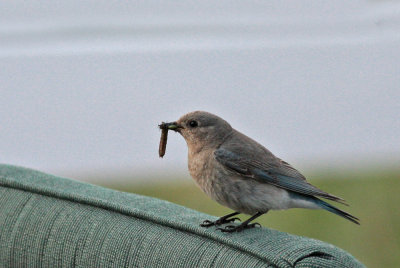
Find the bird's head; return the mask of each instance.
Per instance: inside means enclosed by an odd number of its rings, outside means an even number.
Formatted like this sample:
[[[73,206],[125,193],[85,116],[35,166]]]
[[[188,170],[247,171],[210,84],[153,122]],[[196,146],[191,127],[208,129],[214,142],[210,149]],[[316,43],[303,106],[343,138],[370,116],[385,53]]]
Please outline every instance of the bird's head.
[[[183,115],[178,121],[165,124],[169,130],[173,130],[181,134],[185,139],[189,149],[189,152],[197,152],[205,148],[217,148],[232,131],[232,127],[223,119],[213,114],[202,111],[196,111]]]

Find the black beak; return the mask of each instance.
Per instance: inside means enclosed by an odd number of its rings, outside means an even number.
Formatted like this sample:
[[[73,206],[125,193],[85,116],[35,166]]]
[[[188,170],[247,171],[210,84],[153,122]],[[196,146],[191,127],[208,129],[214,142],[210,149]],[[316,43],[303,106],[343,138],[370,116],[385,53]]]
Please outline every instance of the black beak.
[[[159,125],[160,130],[161,129],[164,129],[178,131],[182,128],[184,127],[180,126],[177,122],[164,123],[163,121],[163,123]]]

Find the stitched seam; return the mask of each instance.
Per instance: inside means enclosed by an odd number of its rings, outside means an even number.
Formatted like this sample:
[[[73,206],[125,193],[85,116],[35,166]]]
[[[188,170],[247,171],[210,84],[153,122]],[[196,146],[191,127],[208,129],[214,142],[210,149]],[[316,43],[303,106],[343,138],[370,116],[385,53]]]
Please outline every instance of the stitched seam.
[[[42,189],[26,189],[15,186],[8,185],[0,181],[0,186],[37,194],[50,197],[90,206],[118,213],[124,215],[129,216],[133,216],[136,218],[157,224],[161,226],[165,226],[174,229],[186,232],[186,233],[195,235],[206,238],[230,247],[241,252],[244,252],[250,255],[259,259],[268,264],[273,265],[269,260],[255,252],[251,249],[241,245],[236,244],[231,241],[222,239],[219,237],[215,237],[211,234],[198,232],[197,230],[194,230],[181,225],[167,222],[162,222],[144,213],[140,213],[131,211],[127,211],[113,207],[113,205],[109,204],[104,204],[98,203],[94,204],[95,201],[90,199],[85,199],[79,195],[74,197],[72,200],[72,196],[66,196],[62,193],[58,193],[48,192]],[[0,176],[0,179],[6,177]]]
[[[213,233],[204,233],[199,230],[194,228],[190,228],[188,224],[181,224],[176,222],[162,221],[154,215],[147,214],[145,211],[141,210],[131,211],[126,205],[118,207],[112,201],[90,198],[86,198],[80,194],[68,194],[58,191],[54,188],[48,187],[40,188],[36,188],[35,185],[26,185],[19,183],[13,176],[7,176],[7,177],[0,175],[0,179],[5,179],[6,181],[0,181],[0,186],[19,190],[68,201],[73,203],[77,203],[118,213],[124,215],[133,217],[167,227],[178,230],[214,241],[254,257],[270,265],[276,265],[276,263],[282,264],[282,260],[291,267],[292,263],[288,264],[287,260],[281,258],[277,259],[272,256],[270,261],[267,257],[260,254],[254,249],[231,240],[225,239],[219,236],[214,236]],[[10,183],[7,179],[13,179],[14,181]],[[91,185],[93,187],[97,187],[102,188],[102,187]],[[106,189],[113,192],[115,190]]]

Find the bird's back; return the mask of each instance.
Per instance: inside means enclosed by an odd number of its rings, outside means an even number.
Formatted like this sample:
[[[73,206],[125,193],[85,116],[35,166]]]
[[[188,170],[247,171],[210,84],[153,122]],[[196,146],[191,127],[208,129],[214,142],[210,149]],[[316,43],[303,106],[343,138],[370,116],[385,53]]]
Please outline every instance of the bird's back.
[[[280,174],[298,179],[306,180],[304,176],[300,172],[294,168],[288,163],[275,156],[275,155],[262,145],[256,141],[240,132],[234,129],[232,130],[233,134],[222,144],[221,144],[220,148],[228,150],[241,156],[242,158],[256,166],[260,167],[261,169],[270,170]]]

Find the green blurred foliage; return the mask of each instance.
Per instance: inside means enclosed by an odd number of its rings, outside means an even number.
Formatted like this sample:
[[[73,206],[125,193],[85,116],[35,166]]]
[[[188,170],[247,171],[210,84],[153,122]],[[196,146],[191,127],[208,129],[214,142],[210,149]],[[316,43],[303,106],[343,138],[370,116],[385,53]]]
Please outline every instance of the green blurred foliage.
[[[369,267],[400,267],[400,171],[384,172],[379,170],[370,173],[320,172],[309,178],[321,178],[311,181],[314,185],[328,192],[344,198],[352,206],[348,207],[338,204],[337,206],[361,219],[361,226],[356,225],[342,218],[323,210],[317,210],[293,209],[285,211],[272,211],[258,219],[259,223],[266,227],[294,234],[317,239],[333,244],[347,251]],[[220,216],[233,212],[229,209],[224,207],[209,199],[190,179],[185,180],[164,180],[157,182],[126,185],[105,185],[118,190],[155,197],[185,206],[211,215]],[[246,219],[248,215],[239,215],[242,220]]]

